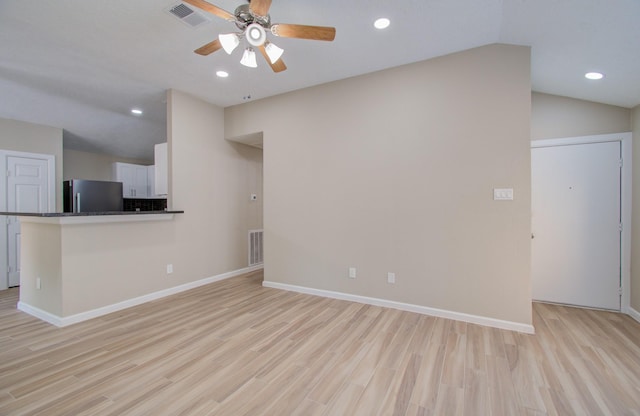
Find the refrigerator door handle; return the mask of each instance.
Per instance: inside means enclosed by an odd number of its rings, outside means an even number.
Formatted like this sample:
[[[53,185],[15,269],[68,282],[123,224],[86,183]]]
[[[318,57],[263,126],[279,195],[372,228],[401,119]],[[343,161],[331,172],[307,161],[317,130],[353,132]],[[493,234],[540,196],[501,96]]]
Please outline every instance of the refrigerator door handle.
[[[82,194],[78,193],[76,195],[76,207],[75,212],[81,212],[81,195]]]

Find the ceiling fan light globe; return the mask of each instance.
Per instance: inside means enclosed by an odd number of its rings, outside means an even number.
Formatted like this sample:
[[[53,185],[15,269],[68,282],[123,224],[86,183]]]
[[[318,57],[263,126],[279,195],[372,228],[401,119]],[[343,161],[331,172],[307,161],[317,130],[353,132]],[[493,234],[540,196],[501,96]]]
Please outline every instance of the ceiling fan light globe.
[[[227,54],[231,54],[235,48],[239,45],[239,39],[236,33],[231,33],[229,34],[220,34],[218,37],[221,44],[223,48]]]
[[[250,48],[246,48],[244,52],[243,56],[240,62],[242,65],[253,68],[256,68],[257,66],[256,56],[254,51]]]
[[[256,47],[260,46],[264,44],[266,40],[266,34],[265,30],[261,25],[256,23],[253,23],[246,27],[245,34],[246,38],[249,44]]]
[[[283,49],[270,42],[268,42],[265,47],[266,52],[268,57],[272,64],[274,64],[279,60],[282,55],[284,51]]]

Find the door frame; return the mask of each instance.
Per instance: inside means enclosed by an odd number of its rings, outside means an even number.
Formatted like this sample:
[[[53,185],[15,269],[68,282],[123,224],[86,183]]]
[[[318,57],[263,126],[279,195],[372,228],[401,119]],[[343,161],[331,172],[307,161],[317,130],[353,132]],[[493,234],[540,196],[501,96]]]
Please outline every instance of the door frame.
[[[8,208],[7,187],[7,161],[9,157],[19,157],[33,159],[45,160],[47,163],[48,182],[47,187],[47,212],[54,212],[56,209],[56,191],[55,184],[56,180],[55,159],[55,155],[6,150],[0,150],[0,173],[3,177],[0,181],[0,210],[6,212]],[[0,290],[6,290],[8,287],[8,273],[7,269],[8,261],[8,233],[7,235],[8,227],[3,217],[0,226]]]
[[[611,142],[621,142],[622,159],[620,200],[622,226],[620,251],[621,255],[620,263],[621,267],[621,299],[620,297],[621,313],[630,314],[630,293],[631,271],[631,240],[632,222],[631,218],[632,202],[632,132],[608,134],[560,138],[535,140],[531,140],[531,148],[535,148],[587,144]]]

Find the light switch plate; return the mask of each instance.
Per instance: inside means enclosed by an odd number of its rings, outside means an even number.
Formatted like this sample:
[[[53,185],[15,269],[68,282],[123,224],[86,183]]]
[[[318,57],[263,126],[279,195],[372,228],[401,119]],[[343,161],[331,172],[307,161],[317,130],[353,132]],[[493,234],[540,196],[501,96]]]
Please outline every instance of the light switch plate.
[[[514,199],[513,188],[494,188],[493,193],[493,199],[496,200],[512,200]]]

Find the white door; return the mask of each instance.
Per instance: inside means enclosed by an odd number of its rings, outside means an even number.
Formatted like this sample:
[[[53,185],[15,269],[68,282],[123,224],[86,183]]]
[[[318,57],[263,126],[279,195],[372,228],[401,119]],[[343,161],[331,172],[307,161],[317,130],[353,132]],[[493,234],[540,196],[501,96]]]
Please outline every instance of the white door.
[[[7,200],[7,212],[48,212],[50,207],[49,178],[50,172],[49,168],[50,160],[46,159],[14,156],[6,156],[7,178],[6,186]],[[16,217],[8,217],[7,226],[7,239],[8,283],[9,287],[20,285],[20,224]]]
[[[532,289],[533,299],[589,307],[620,310],[621,248],[620,220],[621,142],[607,142],[550,147],[532,148]]]

